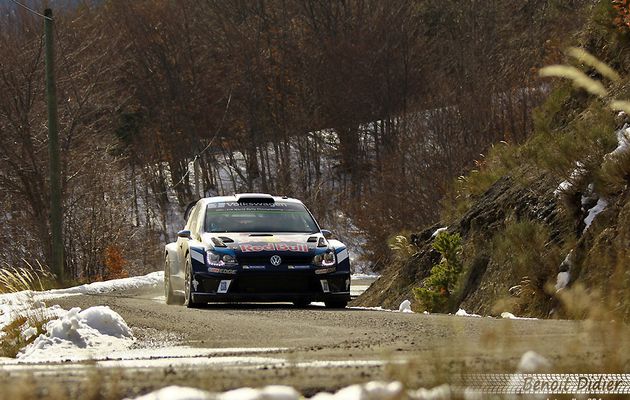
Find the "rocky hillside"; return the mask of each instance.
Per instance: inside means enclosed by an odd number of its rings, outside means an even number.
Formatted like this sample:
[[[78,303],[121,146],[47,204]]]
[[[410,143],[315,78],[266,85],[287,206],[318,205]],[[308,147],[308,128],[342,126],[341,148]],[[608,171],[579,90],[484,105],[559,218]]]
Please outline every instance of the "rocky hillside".
[[[616,111],[615,100],[630,99],[629,66],[630,30],[612,24],[615,11],[608,2],[601,2],[593,11],[591,21],[575,40],[576,44],[612,66],[621,74],[621,78],[608,78],[591,61],[576,57],[567,59],[567,63],[583,72],[587,78],[603,86],[605,93],[594,96],[567,81],[556,80],[546,103],[534,113],[535,129],[531,137],[522,145],[497,144],[468,176],[459,179],[449,201],[445,201],[443,222],[407,237],[406,248],[398,247],[392,260],[378,281],[355,302],[360,305],[395,308],[405,299],[411,300],[416,311],[455,312],[459,308],[485,315],[509,311],[519,315],[541,317],[581,317],[613,314],[627,320],[630,316],[630,169],[630,118],[623,112]],[[454,277],[452,283],[439,289],[430,286],[436,279],[427,279],[443,257],[435,248],[436,229],[447,226],[446,235],[462,237],[456,257],[462,268]],[[445,298],[440,304],[425,304],[413,289],[423,287]]]

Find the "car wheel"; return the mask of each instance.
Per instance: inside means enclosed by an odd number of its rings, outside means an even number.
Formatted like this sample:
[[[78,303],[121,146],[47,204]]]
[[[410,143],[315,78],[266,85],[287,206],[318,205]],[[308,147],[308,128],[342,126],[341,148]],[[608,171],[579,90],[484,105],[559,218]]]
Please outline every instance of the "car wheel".
[[[325,304],[326,308],[338,309],[342,309],[346,307],[348,303],[348,301],[326,301]]]
[[[307,300],[299,300],[297,301],[293,301],[293,303],[296,307],[300,308],[304,308],[310,305],[311,301]]]
[[[167,305],[181,304],[181,297],[174,294],[171,283],[170,268],[170,259],[168,254],[165,259],[164,278],[164,283],[165,301]]]
[[[184,294],[185,292],[184,301],[184,305],[188,308],[197,308],[201,305],[193,301],[192,294],[193,289],[192,286],[192,275],[190,262],[187,260],[186,262],[185,271]]]

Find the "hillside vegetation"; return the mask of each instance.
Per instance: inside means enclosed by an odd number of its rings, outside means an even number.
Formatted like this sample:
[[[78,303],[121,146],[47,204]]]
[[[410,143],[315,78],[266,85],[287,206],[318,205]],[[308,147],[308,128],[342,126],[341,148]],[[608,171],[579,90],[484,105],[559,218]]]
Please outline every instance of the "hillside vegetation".
[[[508,311],[518,315],[538,317],[588,317],[630,320],[630,130],[630,119],[627,114],[611,109],[611,101],[630,99],[630,37],[626,10],[615,8],[609,1],[601,1],[592,9],[590,20],[574,39],[574,43],[609,65],[621,75],[615,82],[583,60],[568,56],[565,60],[604,86],[606,93],[597,97],[571,85],[571,80],[554,80],[554,87],[544,103],[533,112],[534,134],[521,145],[497,143],[468,175],[460,177],[448,201],[444,203],[442,222],[410,237],[408,248],[385,271],[382,277],[358,300],[359,304],[395,307],[406,298],[415,298],[414,308],[419,311],[456,312],[460,307],[470,312],[495,315]],[[454,258],[464,266],[450,287],[436,285],[433,276],[441,271],[437,266],[450,260],[436,242],[461,234],[462,242]],[[433,232],[442,225],[449,229],[435,237]],[[428,290],[438,293],[436,300],[422,294]]]

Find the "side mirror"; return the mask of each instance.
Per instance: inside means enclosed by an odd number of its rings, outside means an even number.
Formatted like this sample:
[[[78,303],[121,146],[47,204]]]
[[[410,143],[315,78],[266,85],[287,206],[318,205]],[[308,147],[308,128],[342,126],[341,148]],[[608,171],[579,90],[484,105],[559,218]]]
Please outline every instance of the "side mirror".
[[[327,239],[332,239],[333,237],[333,233],[329,230],[322,229],[321,232],[323,236]]]
[[[183,238],[190,239],[191,237],[191,231],[189,230],[179,230],[177,234],[178,237]]]

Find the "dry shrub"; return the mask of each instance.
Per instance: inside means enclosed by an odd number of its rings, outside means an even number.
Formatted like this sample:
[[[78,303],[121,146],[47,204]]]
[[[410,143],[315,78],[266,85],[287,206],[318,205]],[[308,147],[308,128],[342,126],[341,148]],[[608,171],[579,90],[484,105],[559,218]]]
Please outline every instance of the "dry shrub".
[[[493,259],[511,273],[519,281],[515,282],[514,290],[518,291],[515,313],[545,316],[549,314],[549,296],[545,287],[556,277],[558,267],[562,260],[560,246],[550,241],[550,232],[548,227],[536,221],[523,220],[508,222],[503,230],[497,233],[493,239]]]
[[[111,245],[106,248],[105,255],[105,259],[106,277],[109,279],[116,279],[128,277],[128,273],[125,269],[127,262],[124,258],[121,250],[118,246]]]

